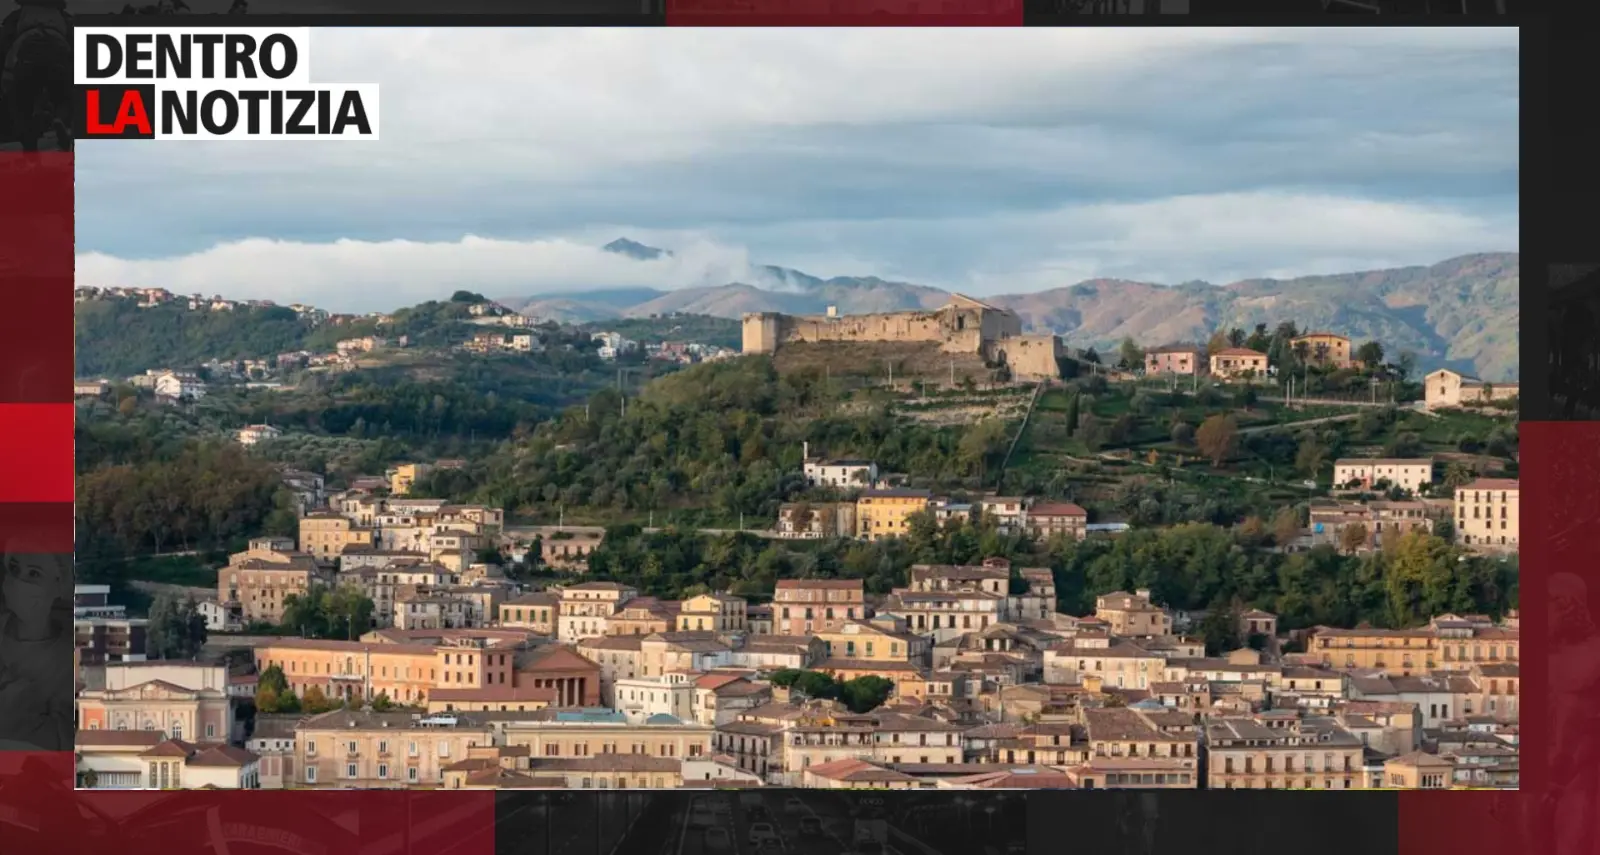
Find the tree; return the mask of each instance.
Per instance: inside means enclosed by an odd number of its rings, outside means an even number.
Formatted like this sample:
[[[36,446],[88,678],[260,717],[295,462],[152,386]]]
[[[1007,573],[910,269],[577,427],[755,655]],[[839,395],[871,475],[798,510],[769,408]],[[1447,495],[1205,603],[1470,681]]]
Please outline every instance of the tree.
[[[1124,338],[1119,348],[1119,366],[1131,370],[1141,368],[1144,363],[1144,352],[1137,344],[1131,336]]]
[[[894,683],[887,679],[873,675],[867,675],[843,682],[839,687],[839,699],[854,713],[865,713],[877,708],[885,702],[894,689]]]
[[[1312,479],[1316,479],[1326,461],[1328,451],[1311,432],[1307,431],[1301,440],[1297,449],[1295,461],[1295,468]]]
[[[319,686],[313,685],[306,690],[302,705],[304,711],[308,714],[317,714],[331,711],[338,708],[339,704],[330,700]]]
[[[1206,347],[1207,355],[1212,356],[1229,347],[1227,333],[1222,330],[1217,330],[1210,338]]]
[[[1340,547],[1345,553],[1355,553],[1367,544],[1368,536],[1368,531],[1365,525],[1361,523],[1353,523],[1343,527],[1340,531],[1339,539]]]
[[[1072,436],[1076,433],[1079,421],[1080,397],[1080,393],[1075,392],[1070,395],[1067,407],[1065,418],[1066,427],[1068,436]]]
[[[152,654],[161,659],[175,659],[192,660],[197,656],[204,644],[207,636],[205,622],[192,596],[181,601],[171,594],[162,594],[157,597],[150,608],[146,633]]]
[[[1280,509],[1274,517],[1272,528],[1274,541],[1281,547],[1288,547],[1302,535],[1302,522],[1298,513],[1294,508],[1286,507]]]
[[[380,692],[372,699],[371,706],[374,711],[382,712],[393,709],[394,704],[386,692]]]
[[[1369,370],[1377,370],[1382,366],[1385,354],[1383,346],[1380,342],[1374,340],[1365,342],[1356,349],[1355,357]]]
[[[1198,633],[1205,645],[1207,656],[1214,656],[1237,649],[1240,645],[1240,611],[1237,606],[1230,606],[1210,609],[1199,625]]]
[[[1082,352],[1080,357],[1083,362],[1093,365],[1099,365],[1101,362],[1101,358],[1094,347],[1089,347]]]
[[[1231,415],[1214,415],[1207,418],[1196,432],[1195,440],[1199,450],[1210,458],[1214,466],[1220,467],[1234,452],[1238,435],[1237,423]]]
[[[1247,339],[1246,333],[1241,328],[1232,328],[1227,333],[1226,338],[1229,346],[1237,348],[1244,346]]]
[[[1413,351],[1405,350],[1400,353],[1395,364],[1396,375],[1401,382],[1409,380],[1416,370],[1417,364],[1417,356]]]
[[[1188,446],[1194,441],[1195,431],[1193,427],[1184,421],[1179,421],[1173,424],[1171,431],[1171,438],[1174,444],[1181,446]]]

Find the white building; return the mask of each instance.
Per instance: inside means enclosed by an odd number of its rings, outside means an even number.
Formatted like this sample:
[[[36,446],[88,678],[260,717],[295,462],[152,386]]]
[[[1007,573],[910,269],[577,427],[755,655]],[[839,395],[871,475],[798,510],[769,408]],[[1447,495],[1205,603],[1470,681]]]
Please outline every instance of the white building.
[[[261,424],[255,424],[239,429],[236,433],[236,439],[243,446],[253,446],[263,442],[278,438],[282,434],[281,430],[269,425]]]
[[[1420,459],[1352,458],[1336,460],[1334,468],[1334,487],[1357,485],[1363,489],[1372,489],[1381,482],[1413,492],[1433,482],[1434,461],[1430,458]]]
[[[196,400],[204,396],[206,392],[206,384],[193,372],[165,371],[154,374],[151,384],[157,397],[173,401]]]
[[[818,486],[842,488],[866,488],[878,479],[879,469],[873,461],[854,459],[812,459],[809,454],[809,445],[805,443],[803,447],[804,473],[809,486]]]

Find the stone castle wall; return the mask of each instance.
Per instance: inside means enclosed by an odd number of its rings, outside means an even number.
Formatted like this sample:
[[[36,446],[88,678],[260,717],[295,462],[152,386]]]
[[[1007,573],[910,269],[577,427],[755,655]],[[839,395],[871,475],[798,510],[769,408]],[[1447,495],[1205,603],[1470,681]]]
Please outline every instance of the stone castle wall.
[[[841,316],[813,315],[797,316],[770,312],[745,314],[742,327],[743,353],[774,353],[785,344],[808,343],[892,343],[937,344],[944,353],[978,355],[989,361],[1008,365],[1015,379],[1037,379],[1059,377],[1058,358],[1064,354],[1060,341],[1055,335],[1023,335],[1019,318],[1011,312],[955,300],[940,309]]]

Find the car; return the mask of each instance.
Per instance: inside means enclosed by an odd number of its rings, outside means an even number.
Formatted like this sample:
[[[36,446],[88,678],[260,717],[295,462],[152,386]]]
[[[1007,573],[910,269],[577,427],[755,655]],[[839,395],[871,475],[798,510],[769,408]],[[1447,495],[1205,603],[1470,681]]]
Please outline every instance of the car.
[[[792,815],[804,814],[808,812],[807,807],[803,801],[797,796],[791,796],[785,802],[785,813]]]
[[[885,848],[882,843],[875,840],[862,840],[855,844],[856,850],[859,855],[884,855]]]
[[[786,850],[780,838],[772,838],[763,842],[759,847],[758,852],[763,853],[782,853]]]
[[[808,836],[820,836],[823,832],[823,826],[821,821],[816,815],[809,815],[801,818],[799,824],[799,830],[801,834]]]
[[[703,845],[705,850],[720,852],[733,849],[731,835],[727,829],[722,827],[711,827],[704,830]]]
[[[690,820],[690,827],[698,829],[708,828],[719,823],[716,815],[707,805],[697,804],[691,809]]]
[[[770,841],[781,841],[773,825],[767,822],[757,822],[750,825],[748,836],[749,843],[753,847],[759,848],[765,845]]]

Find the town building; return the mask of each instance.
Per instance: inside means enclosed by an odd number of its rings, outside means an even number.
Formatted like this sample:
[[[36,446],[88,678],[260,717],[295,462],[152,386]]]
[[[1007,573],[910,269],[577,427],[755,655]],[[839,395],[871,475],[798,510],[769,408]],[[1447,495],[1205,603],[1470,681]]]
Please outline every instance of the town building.
[[[878,466],[871,461],[858,459],[814,459],[810,457],[808,444],[803,447],[803,471],[808,485],[812,487],[830,487],[849,490],[866,488],[879,478]]]
[[[402,788],[444,784],[444,768],[459,759],[465,759],[472,748],[491,745],[494,740],[490,726],[466,715],[420,715],[410,712],[377,712],[362,710],[339,710],[305,718],[296,729],[296,750],[293,764],[299,775],[298,788]]]
[[[1413,459],[1363,458],[1343,458],[1335,461],[1333,483],[1335,487],[1368,490],[1380,490],[1389,487],[1397,487],[1409,491],[1417,491],[1433,482],[1434,461],[1430,458]]]
[[[557,627],[557,638],[564,643],[575,642],[585,638],[607,634],[607,619],[617,613],[625,603],[638,595],[636,589],[614,582],[588,582],[558,588],[559,601]]]
[[[926,489],[875,489],[862,492],[856,502],[856,517],[859,538],[872,540],[901,536],[908,534],[910,517],[928,510],[932,494]]]
[[[1448,369],[1439,369],[1424,377],[1424,406],[1430,410],[1445,408],[1476,407],[1514,399],[1519,395],[1519,384],[1515,382],[1492,383]]]
[[[1266,354],[1248,348],[1236,347],[1228,347],[1220,350],[1210,356],[1209,363],[1209,374],[1226,379],[1243,379],[1263,377],[1267,374],[1268,358]]]
[[[1297,353],[1303,350],[1307,360],[1316,365],[1340,369],[1350,368],[1354,363],[1354,352],[1349,338],[1330,332],[1312,332],[1297,337],[1291,340],[1291,345]]]
[[[706,631],[718,633],[748,632],[747,604],[744,598],[728,594],[702,594],[683,601],[677,616],[676,631]]]
[[[1182,344],[1174,344],[1147,350],[1144,359],[1144,368],[1146,375],[1167,375],[1190,376],[1205,373],[1209,367],[1204,348],[1198,346]]]
[[[1455,525],[1458,541],[1466,545],[1490,551],[1509,552],[1518,550],[1520,492],[1518,479],[1480,478],[1457,488],[1455,494]]]
[[[270,425],[262,424],[253,424],[240,429],[236,433],[236,440],[240,445],[249,447],[278,438],[282,435],[282,431]]]
[[[1048,540],[1057,536],[1076,541],[1086,538],[1088,517],[1087,511],[1079,505],[1069,502],[1038,502],[1028,508],[1025,513],[1026,526],[1032,537],[1038,540]]]
[[[859,529],[856,520],[856,502],[797,502],[780,505],[775,532],[778,537],[786,539],[819,539],[837,537],[856,537]]]
[[[227,672],[223,666],[198,663],[150,660],[141,662],[114,663],[103,667],[103,687],[85,689],[79,693],[77,703],[79,728],[83,730],[137,730],[158,731],[170,739],[225,743],[234,737],[233,703],[229,700]]]
[[[74,585],[74,628],[75,646],[80,664],[89,666],[120,662],[143,661],[149,656],[148,620],[144,618],[131,618],[126,615],[126,606],[109,603],[110,585]]]
[[[847,621],[866,618],[864,583],[860,580],[834,579],[782,579],[777,582],[773,602],[773,632],[780,636],[809,636],[838,629]]]
[[[1449,614],[1436,617],[1425,626],[1409,629],[1315,627],[1309,635],[1307,651],[1326,667],[1348,670],[1371,670],[1399,676],[1423,674],[1436,670],[1468,670],[1475,666],[1517,662],[1519,658],[1519,630],[1505,621],[1497,623],[1485,616],[1460,616]]]
[[[305,595],[314,584],[325,584],[330,580],[319,568],[311,556],[301,552],[280,551],[284,544],[280,538],[253,539],[246,551],[231,555],[228,565],[218,570],[217,602],[227,615],[225,622],[242,626],[254,623],[279,624],[283,619],[289,595]]]
[[[370,524],[362,525],[336,512],[313,512],[301,517],[299,524],[299,547],[301,552],[312,556],[320,563],[333,566],[348,546],[372,547],[378,544],[375,530]]]

